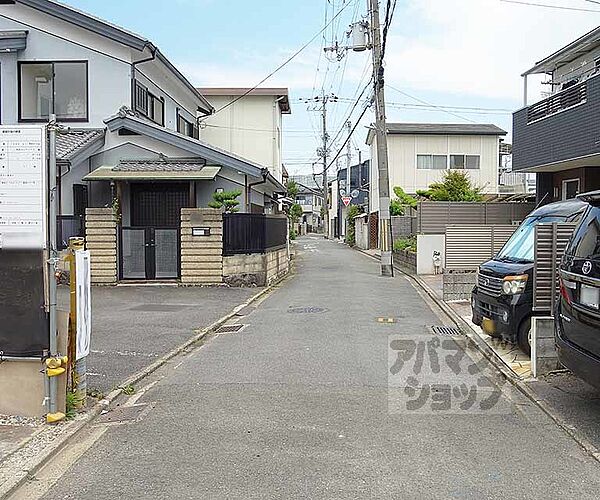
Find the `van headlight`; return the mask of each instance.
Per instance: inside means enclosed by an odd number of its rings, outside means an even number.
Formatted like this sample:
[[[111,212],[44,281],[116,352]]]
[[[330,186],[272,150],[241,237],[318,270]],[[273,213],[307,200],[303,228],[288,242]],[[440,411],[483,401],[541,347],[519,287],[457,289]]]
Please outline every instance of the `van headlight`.
[[[516,276],[506,276],[503,281],[502,290],[505,295],[513,295],[523,293],[526,287],[528,275],[518,275]]]

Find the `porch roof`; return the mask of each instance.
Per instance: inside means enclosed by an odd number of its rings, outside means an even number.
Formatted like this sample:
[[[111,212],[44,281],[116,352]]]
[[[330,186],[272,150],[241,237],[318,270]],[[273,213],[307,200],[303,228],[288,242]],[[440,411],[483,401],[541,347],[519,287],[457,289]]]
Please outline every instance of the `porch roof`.
[[[97,151],[104,144],[105,136],[105,129],[69,129],[68,131],[57,134],[56,143],[57,160],[60,162],[76,164],[85,159]]]
[[[241,172],[255,178],[264,180],[271,185],[275,192],[285,192],[286,188],[264,167],[242,157],[202,141],[152,123],[137,116],[129,108],[122,108],[118,114],[105,120],[109,131],[113,132],[123,130],[127,130],[168,144],[204,159],[208,163],[230,168]]]
[[[214,166],[206,166],[204,162],[192,159],[170,159],[163,158],[155,160],[123,160],[114,166],[100,166],[82,179],[86,181],[112,181],[116,180],[161,181],[182,181],[213,180],[222,168]]]

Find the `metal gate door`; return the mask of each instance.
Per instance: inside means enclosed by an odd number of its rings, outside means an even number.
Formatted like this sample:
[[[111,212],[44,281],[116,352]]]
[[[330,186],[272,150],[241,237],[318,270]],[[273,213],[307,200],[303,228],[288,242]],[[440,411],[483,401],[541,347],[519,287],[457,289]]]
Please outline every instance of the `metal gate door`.
[[[120,279],[124,280],[133,279],[143,280],[166,279],[175,279],[179,277],[180,261],[180,244],[179,229],[175,228],[143,227],[122,227],[120,235]]]

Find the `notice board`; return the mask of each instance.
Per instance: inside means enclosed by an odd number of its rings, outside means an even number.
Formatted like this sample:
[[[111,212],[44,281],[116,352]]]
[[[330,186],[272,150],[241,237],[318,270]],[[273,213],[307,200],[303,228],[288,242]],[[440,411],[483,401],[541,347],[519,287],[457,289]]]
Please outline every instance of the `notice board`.
[[[48,316],[45,310],[44,274],[44,252],[47,247],[48,203],[47,187],[48,169],[46,147],[46,128],[42,125],[0,126],[0,356],[42,356],[49,345]]]

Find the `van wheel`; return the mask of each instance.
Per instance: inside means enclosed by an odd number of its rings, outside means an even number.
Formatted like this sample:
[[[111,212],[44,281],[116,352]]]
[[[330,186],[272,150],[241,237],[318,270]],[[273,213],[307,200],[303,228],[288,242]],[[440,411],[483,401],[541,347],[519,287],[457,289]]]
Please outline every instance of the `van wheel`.
[[[520,325],[517,337],[517,341],[518,345],[523,352],[529,356],[531,355],[531,318],[527,318]]]

